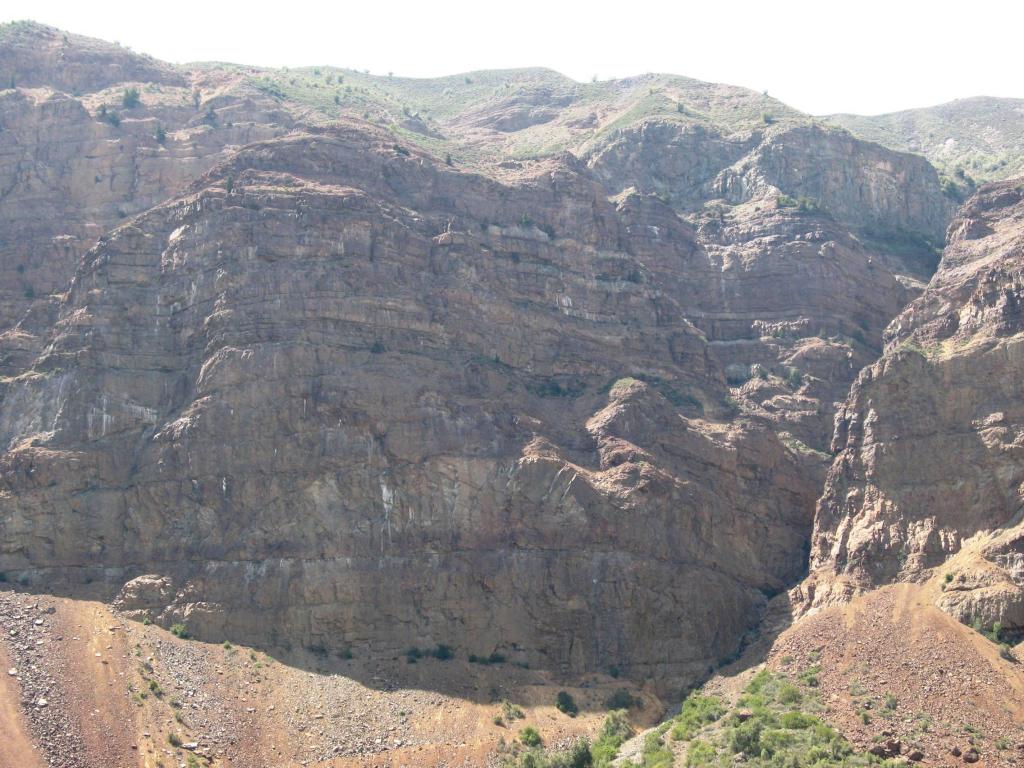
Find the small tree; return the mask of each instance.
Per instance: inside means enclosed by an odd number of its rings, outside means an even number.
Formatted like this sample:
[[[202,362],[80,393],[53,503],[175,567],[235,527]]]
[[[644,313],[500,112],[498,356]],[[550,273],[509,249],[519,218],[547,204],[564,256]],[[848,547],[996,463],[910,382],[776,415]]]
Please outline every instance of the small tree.
[[[166,142],[166,130],[159,124],[156,129],[155,139],[160,145],[164,145]]]
[[[97,117],[102,121],[116,127],[120,126],[121,119],[117,111],[109,110],[105,104],[102,104],[98,110]]]
[[[133,86],[123,91],[122,102],[123,107],[130,109],[139,106],[141,102],[139,90]]]

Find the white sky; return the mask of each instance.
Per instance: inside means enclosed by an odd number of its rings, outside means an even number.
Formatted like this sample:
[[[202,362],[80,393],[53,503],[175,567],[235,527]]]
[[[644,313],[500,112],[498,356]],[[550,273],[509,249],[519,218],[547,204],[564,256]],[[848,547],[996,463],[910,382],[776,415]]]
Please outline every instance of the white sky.
[[[335,65],[406,76],[435,76],[477,69],[546,66],[580,80],[625,76],[647,72],[666,72],[764,90],[797,108],[815,114],[843,111],[870,114],[929,105],[973,95],[1024,97],[1021,38],[1024,33],[1024,4],[1013,0],[933,1],[742,0],[575,2],[524,0],[462,0],[289,2],[203,0],[1,0],[0,21],[32,19],[78,33],[111,40],[168,61],[216,60],[270,66]]]

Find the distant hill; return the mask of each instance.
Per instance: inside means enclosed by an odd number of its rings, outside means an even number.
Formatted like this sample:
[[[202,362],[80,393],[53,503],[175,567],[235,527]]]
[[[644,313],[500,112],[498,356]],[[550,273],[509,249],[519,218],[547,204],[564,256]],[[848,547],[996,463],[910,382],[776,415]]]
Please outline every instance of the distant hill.
[[[941,170],[952,176],[966,175],[979,182],[1005,179],[1021,175],[1024,171],[1024,99],[973,97],[927,108],[908,110],[875,116],[862,116],[846,114],[831,115],[827,118],[861,137],[897,150],[922,154]]]

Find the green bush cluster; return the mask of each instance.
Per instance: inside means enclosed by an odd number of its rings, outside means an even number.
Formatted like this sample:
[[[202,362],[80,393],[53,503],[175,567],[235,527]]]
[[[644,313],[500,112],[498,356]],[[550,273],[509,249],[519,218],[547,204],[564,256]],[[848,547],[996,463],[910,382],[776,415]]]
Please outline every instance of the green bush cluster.
[[[451,647],[444,644],[439,644],[433,648],[423,649],[414,646],[409,648],[405,653],[407,662],[411,664],[416,662],[421,658],[432,658],[443,661],[447,661],[454,658],[454,653]]]
[[[633,732],[623,711],[609,713],[592,745],[587,739],[580,739],[567,749],[556,751],[545,751],[541,748],[543,740],[538,732],[531,727],[524,728],[519,735],[520,744],[513,747],[512,754],[504,763],[511,768],[609,768],[623,742],[632,736]]]
[[[673,741],[682,741],[689,740],[707,725],[717,721],[726,713],[726,708],[723,702],[716,697],[702,695],[694,691],[687,697],[682,706],[680,714],[674,719],[670,734]]]
[[[812,665],[794,679],[764,670],[753,677],[731,711],[717,698],[693,693],[686,701],[680,713],[673,721],[671,736],[675,741],[686,741],[686,765],[690,768],[727,768],[741,758],[749,768],[853,768],[886,764],[881,759],[869,754],[857,754],[843,737],[814,713],[821,707],[817,692],[819,667]],[[662,765],[658,761],[648,762],[645,748],[643,768]]]

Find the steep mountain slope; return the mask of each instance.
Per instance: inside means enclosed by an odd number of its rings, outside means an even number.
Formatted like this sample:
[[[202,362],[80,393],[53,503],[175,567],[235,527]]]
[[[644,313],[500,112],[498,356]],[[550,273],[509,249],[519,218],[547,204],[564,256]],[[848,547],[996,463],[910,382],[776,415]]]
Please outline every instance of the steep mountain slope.
[[[863,116],[847,114],[830,115],[827,119],[866,139],[897,150],[921,154],[950,175],[950,179],[963,185],[964,176],[980,181],[1002,180],[1019,176],[1024,172],[1024,99],[974,97],[955,101],[933,107],[909,110],[876,116]]]
[[[1021,578],[1021,410],[1019,356],[1021,338],[1021,258],[1024,241],[1024,194],[1019,180],[987,186],[960,211],[939,270],[927,288],[889,327],[884,357],[861,372],[838,418],[834,448],[838,453],[818,508],[807,600],[821,604],[879,584],[941,576],[943,591],[938,604],[964,622],[990,628],[997,622],[1009,633],[1024,629],[1024,582]]]
[[[0,197],[0,578],[28,591],[102,600],[124,615],[210,641],[243,642],[272,651],[298,667],[327,668],[380,688],[379,667],[430,647],[456,657],[460,674],[426,674],[413,685],[478,698],[473,659],[546,687],[554,680],[607,687],[618,674],[668,701],[740,651],[813,562],[814,573],[793,595],[810,611],[895,580],[953,577],[937,602],[957,618],[1021,625],[1016,536],[1013,353],[1019,191],[1011,183],[989,189],[962,211],[937,276],[932,272],[955,205],[928,160],[870,143],[747,90],[662,75],[580,85],[548,70],[517,70],[417,81],[335,69],[266,70],[222,63],[174,67],[108,44],[25,22],[0,28]],[[229,754],[266,765],[282,743],[301,761],[302,738]],[[32,632],[24,599],[9,595],[11,629]],[[57,712],[80,731],[91,697]],[[0,716],[20,750],[23,723]],[[497,743],[488,723],[473,756]],[[64,726],[30,709],[52,736]],[[160,628],[136,636],[161,645]]]
[[[394,653],[412,641],[485,656],[496,654],[573,673],[613,666],[669,684],[696,679],[757,623],[766,598],[788,587],[802,571],[834,401],[878,348],[882,330],[928,273],[927,251],[880,247],[895,235],[934,241],[951,211],[931,167],[777,109],[786,121],[765,123],[763,95],[676,78],[653,80],[687,103],[670,120],[639,108],[658,89],[633,81],[578,87],[543,71],[464,79],[469,93],[437,129],[481,152],[476,173],[452,166],[398,125],[334,118],[275,91],[269,75],[223,66],[180,71],[128,52],[31,24],[6,29],[8,68],[37,88],[7,90],[12,186],[1,212],[11,223],[6,263],[18,264],[27,245],[47,274],[45,311],[31,307],[5,336],[11,348],[0,416],[5,466],[0,571],[29,584],[112,595],[126,583],[123,606],[168,624],[182,620],[203,637]],[[583,155],[548,154],[528,162],[499,160],[549,122]],[[412,83],[385,78],[358,88],[379,102],[403,96],[449,101],[449,82]],[[70,112],[40,132],[40,97]],[[151,71],[136,106],[118,79]],[[545,121],[511,117],[509,103],[556,111]],[[182,197],[151,207],[225,156]],[[233,140],[278,134],[303,122],[307,128],[238,149]],[[613,109],[573,134],[578,111]],[[718,145],[696,177],[684,163]],[[148,209],[105,235],[124,213]],[[76,243],[54,258],[52,241]],[[102,89],[74,97],[56,88]],[[679,632],[679,616],[703,616]],[[121,121],[106,119],[122,96]]]

